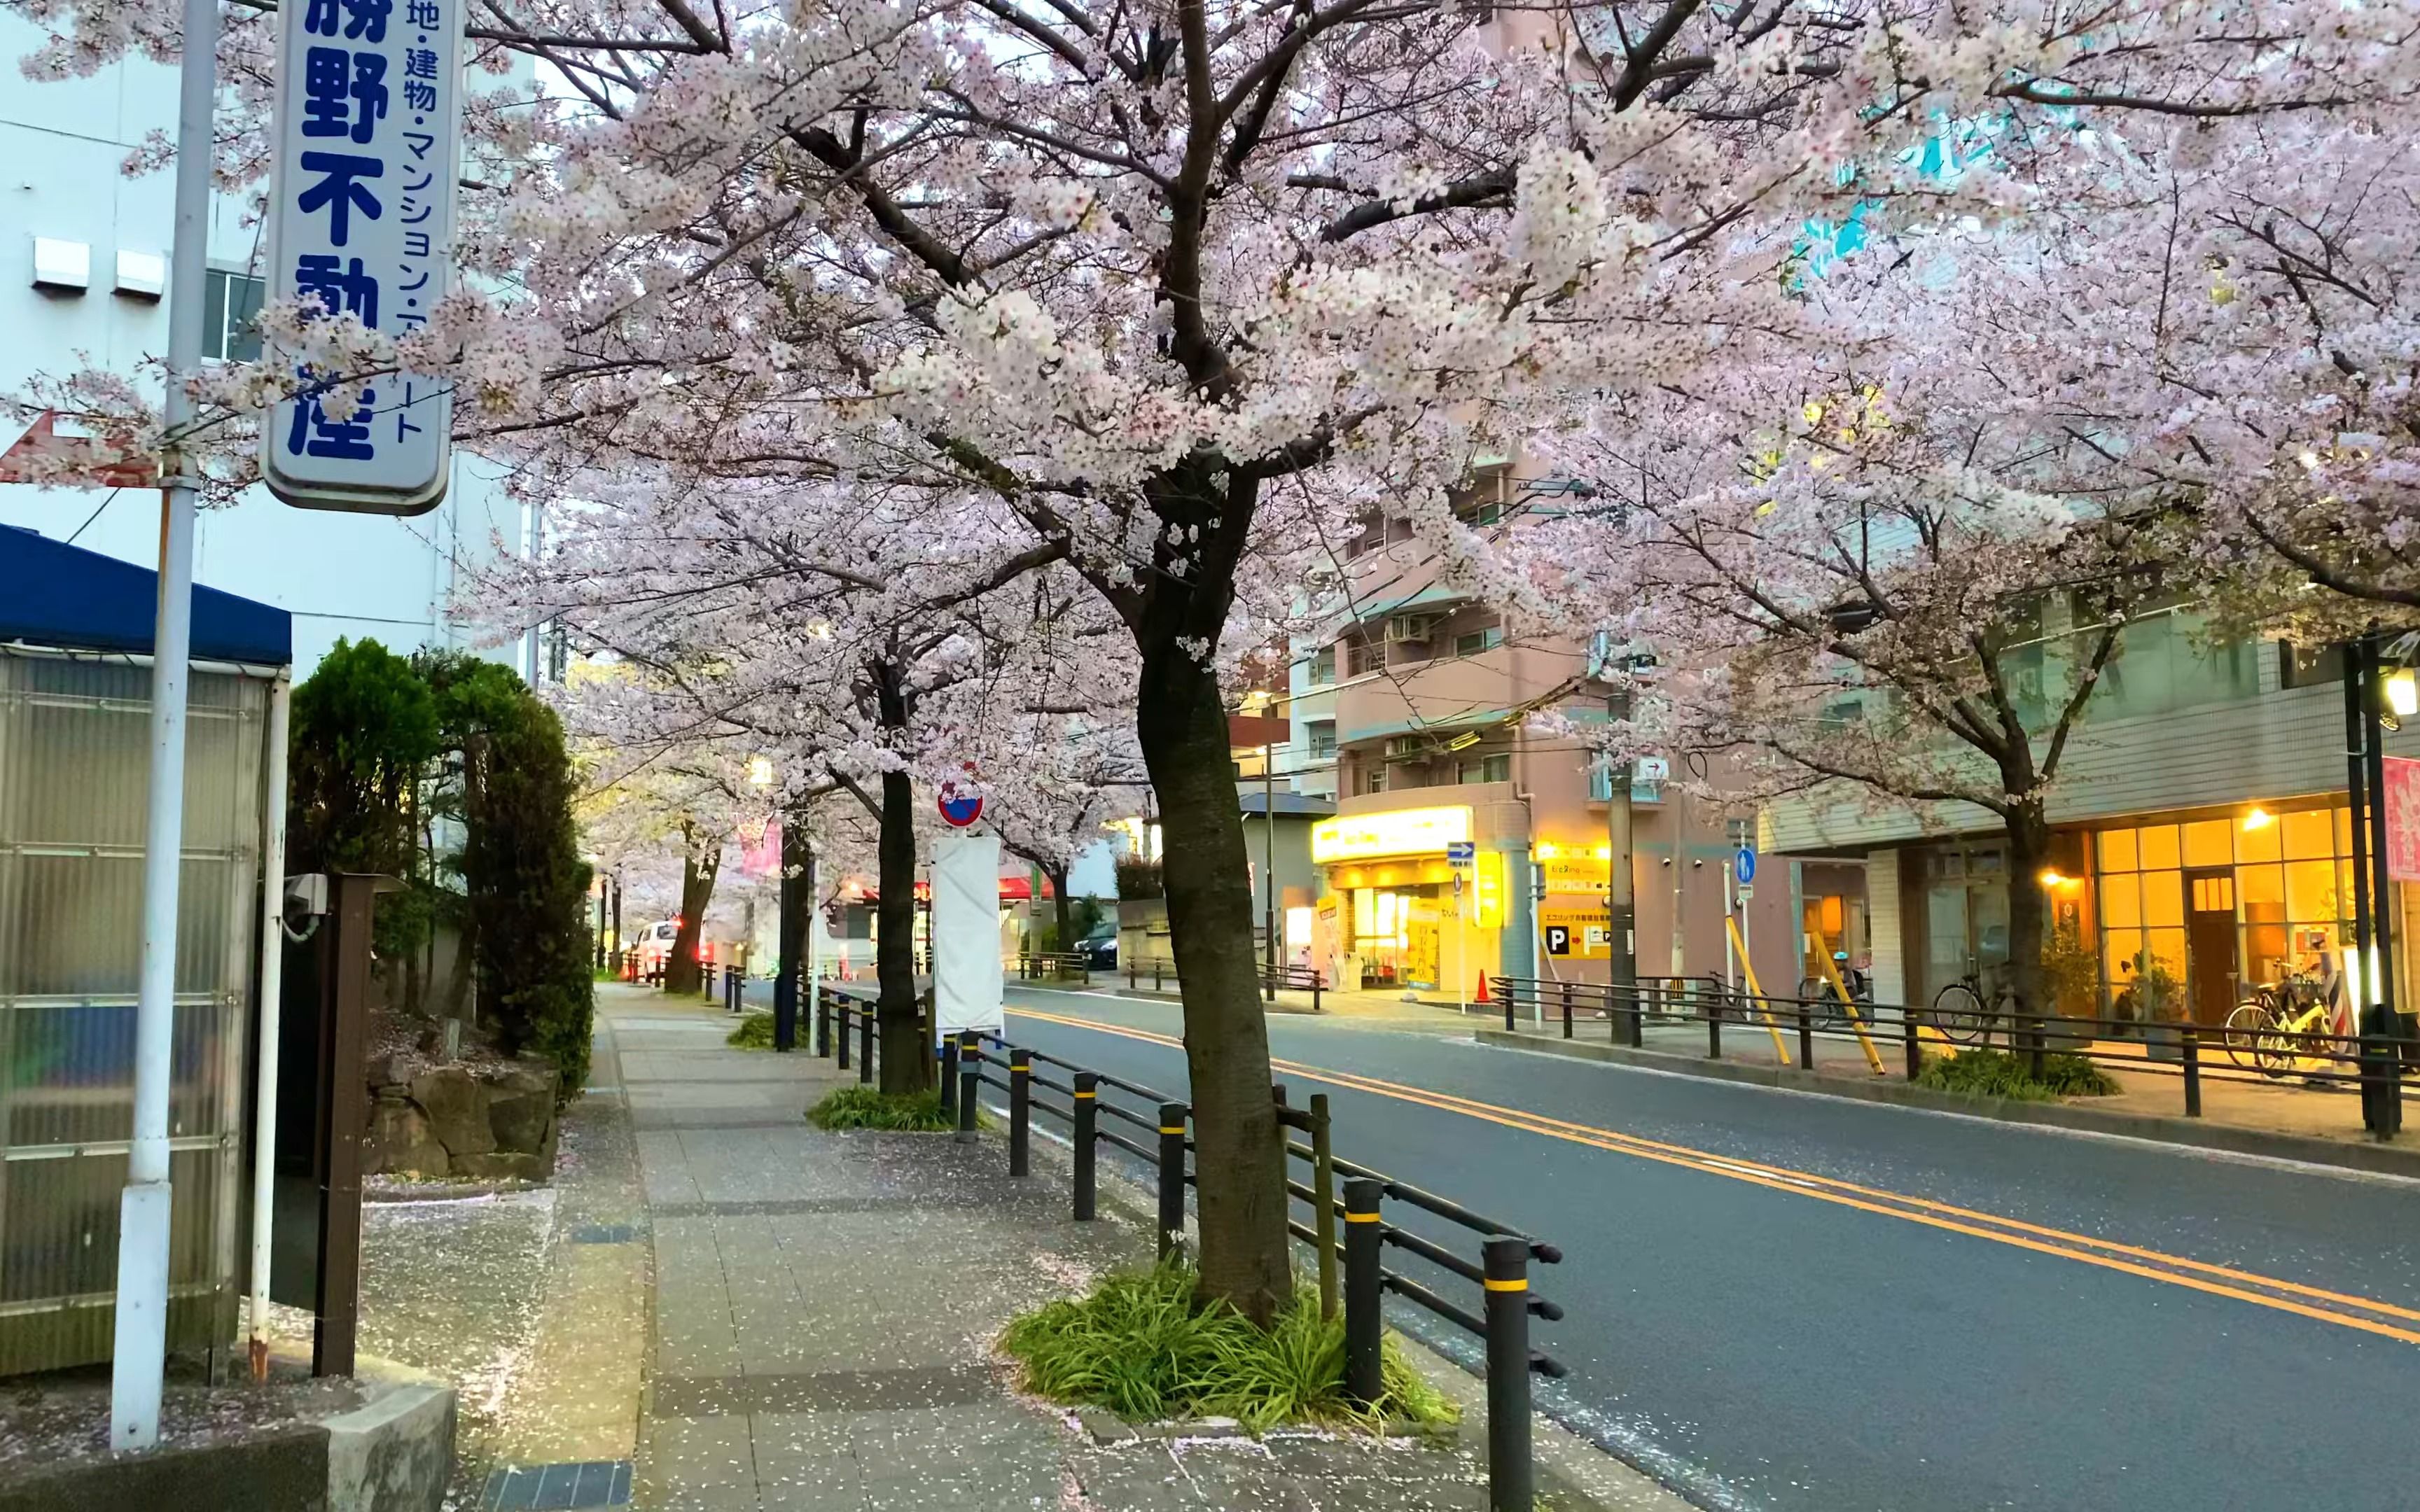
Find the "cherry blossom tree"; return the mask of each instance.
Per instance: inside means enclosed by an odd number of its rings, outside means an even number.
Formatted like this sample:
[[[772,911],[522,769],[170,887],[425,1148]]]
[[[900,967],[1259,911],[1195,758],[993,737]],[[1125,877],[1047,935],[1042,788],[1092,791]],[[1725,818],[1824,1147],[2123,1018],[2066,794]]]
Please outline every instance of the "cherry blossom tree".
[[[521,469],[525,486],[656,471],[657,507],[711,521],[732,489],[789,519],[795,570],[927,605],[975,602],[1030,574],[1074,574],[1130,642],[1135,732],[1169,841],[1166,875],[1200,1149],[1202,1290],[1265,1319],[1291,1291],[1282,1161],[1254,979],[1247,865],[1225,741],[1223,651],[1264,640],[1375,501],[1404,501],[1454,573],[1539,615],[1569,586],[1556,566],[1457,527],[1445,500],[1472,459],[1579,433],[1614,456],[1650,453],[1673,394],[1760,429],[1776,394],[1795,404],[1890,380],[1931,347],[1918,306],[1837,298],[1804,276],[1803,224],[1854,216],[1876,240],[1978,221],[1974,277],[2013,220],[2092,217],[2142,193],[2108,151],[2349,118],[2409,98],[2408,17],[2326,1],[1628,1],[1473,12],[1386,1],[969,0],[699,8],[682,0],[496,2],[494,45],[551,69],[477,115],[474,127],[506,166],[472,196],[460,255],[473,286],[402,344],[306,306],[264,315],[334,405],[395,363],[455,378],[463,439]],[[8,0],[61,33],[44,66],[72,68],[175,42],[165,0]],[[888,809],[904,705],[952,641],[857,642]],[[210,375],[206,423],[227,424],[303,380],[288,365]],[[1912,164],[1948,123],[1991,122],[1994,151],[1952,180]],[[869,517],[943,525],[958,554],[891,550],[865,536]],[[103,432],[145,425],[137,399],[67,380]],[[225,61],[247,111],[260,99],[258,29]],[[656,565],[628,556],[597,567],[647,593]],[[259,128],[245,118],[227,138],[236,176]],[[2065,354],[2044,346],[2021,377],[2028,392]]]

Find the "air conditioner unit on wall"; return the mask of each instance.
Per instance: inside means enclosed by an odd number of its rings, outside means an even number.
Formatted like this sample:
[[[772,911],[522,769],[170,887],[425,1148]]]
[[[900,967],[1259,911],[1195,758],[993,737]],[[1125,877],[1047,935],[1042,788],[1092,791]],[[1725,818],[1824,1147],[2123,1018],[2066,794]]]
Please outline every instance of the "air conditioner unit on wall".
[[[1403,735],[1389,738],[1385,745],[1385,756],[1391,761],[1422,759],[1430,754],[1430,747],[1426,738],[1419,735]]]
[[[1406,614],[1390,617],[1385,624],[1385,639],[1388,643],[1426,642],[1431,636],[1439,616],[1424,614]]]

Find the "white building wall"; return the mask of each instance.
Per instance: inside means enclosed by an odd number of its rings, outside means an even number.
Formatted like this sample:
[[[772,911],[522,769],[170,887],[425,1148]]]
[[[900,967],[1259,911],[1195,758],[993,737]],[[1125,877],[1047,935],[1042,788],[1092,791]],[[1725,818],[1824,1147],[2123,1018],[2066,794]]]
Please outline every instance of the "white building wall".
[[[167,302],[114,292],[117,252],[170,253],[172,172],[128,177],[121,165],[153,130],[173,131],[178,86],[174,69],[139,60],[118,64],[85,80],[34,84],[14,64],[42,41],[42,29],[8,15],[0,23],[0,393],[18,393],[34,374],[65,375],[89,363],[129,375],[166,351]],[[231,508],[206,512],[196,525],[196,581],[285,609],[293,614],[297,676],[304,676],[339,637],[374,638],[400,651],[425,645],[473,649],[471,635],[447,613],[465,567],[522,543],[522,511],[495,485],[496,471],[458,453],[449,498],[433,513],[409,519],[295,510],[256,488]],[[49,489],[0,484],[0,520],[149,567],[157,566],[159,497],[153,490]],[[223,197],[215,207],[209,254],[214,268],[262,273],[259,228],[244,224],[241,203]],[[33,286],[34,238],[68,239],[88,248],[90,285],[79,294]],[[515,646],[489,653],[514,661]],[[17,440],[9,426],[0,449]]]
[[[1904,1004],[1907,980],[1901,925],[1900,866],[1900,853],[1892,849],[1871,853],[1866,862],[1868,925],[1873,1001],[1879,1004]]]

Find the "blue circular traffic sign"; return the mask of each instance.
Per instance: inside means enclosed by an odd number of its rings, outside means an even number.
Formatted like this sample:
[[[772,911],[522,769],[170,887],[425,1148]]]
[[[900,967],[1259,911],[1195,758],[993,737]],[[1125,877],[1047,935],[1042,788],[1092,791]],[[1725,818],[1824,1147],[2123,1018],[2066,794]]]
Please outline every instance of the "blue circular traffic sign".
[[[1752,885],[1757,867],[1757,855],[1750,847],[1743,846],[1736,851],[1734,858],[1734,872],[1737,882],[1743,886]]]

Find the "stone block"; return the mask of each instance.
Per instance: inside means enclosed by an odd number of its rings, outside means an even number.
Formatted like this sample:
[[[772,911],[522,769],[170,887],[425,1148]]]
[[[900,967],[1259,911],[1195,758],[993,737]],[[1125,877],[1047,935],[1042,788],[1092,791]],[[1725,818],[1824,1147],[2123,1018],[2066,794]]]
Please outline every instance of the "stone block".
[[[410,1102],[380,1100],[372,1104],[369,1129],[364,1150],[364,1174],[384,1173],[426,1177],[442,1177],[453,1173],[446,1147],[438,1140],[424,1111]]]
[[[444,1504],[455,1456],[456,1392],[439,1378],[396,1370],[396,1381],[378,1382],[377,1395],[360,1409],[326,1420],[328,1512],[439,1512]]]
[[[551,1088],[537,1091],[513,1090],[500,1084],[489,1092],[488,1118],[495,1150],[535,1155],[545,1149],[556,1117]]]
[[[367,1083],[375,1090],[391,1088],[405,1090],[412,1077],[414,1062],[413,1058],[399,1052],[377,1057],[370,1060],[366,1069]]]
[[[169,1443],[146,1453],[73,1460],[13,1473],[0,1482],[0,1512],[132,1512],[135,1509],[173,1508],[178,1512],[329,1512],[328,1433],[318,1426],[306,1425],[265,1430],[212,1443],[187,1445]]]
[[[411,1084],[412,1099],[426,1113],[436,1136],[451,1156],[484,1154],[495,1150],[496,1142],[489,1122],[487,1089],[463,1068],[446,1067],[427,1071],[415,1077]]]

